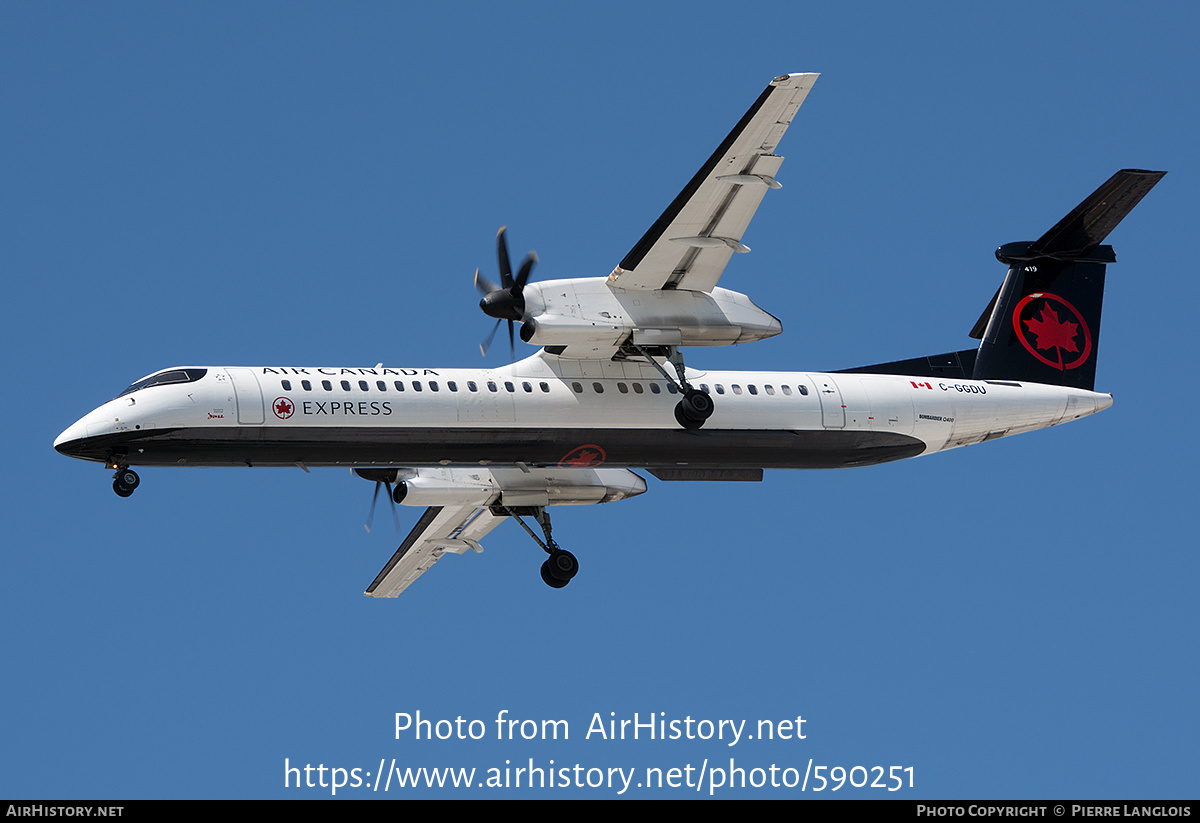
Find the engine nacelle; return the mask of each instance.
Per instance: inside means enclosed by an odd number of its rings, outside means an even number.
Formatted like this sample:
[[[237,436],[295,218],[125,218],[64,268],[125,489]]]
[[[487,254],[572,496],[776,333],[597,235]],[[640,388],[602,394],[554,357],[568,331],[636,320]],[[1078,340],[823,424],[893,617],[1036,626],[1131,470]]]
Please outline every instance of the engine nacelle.
[[[441,506],[484,506],[495,502],[499,495],[499,490],[490,484],[485,485],[433,477],[424,477],[418,476],[398,481],[393,491],[393,499],[401,505],[418,507]]]
[[[711,346],[738,344],[774,336],[783,331],[780,321],[758,307],[745,295],[717,287],[710,293],[681,290],[643,290],[614,288],[603,278],[580,278],[529,283],[524,290],[525,310],[521,332],[522,341],[544,346],[566,346],[585,343],[619,345],[633,335],[636,342],[643,345]]]
[[[369,480],[394,484],[393,500],[401,505],[421,507],[438,506],[487,506],[492,505],[525,506],[587,505],[618,500],[638,495],[646,491],[645,481],[633,472],[621,469],[554,468],[527,472],[514,468],[465,469],[461,468],[422,468],[418,469],[355,469],[356,473]]]

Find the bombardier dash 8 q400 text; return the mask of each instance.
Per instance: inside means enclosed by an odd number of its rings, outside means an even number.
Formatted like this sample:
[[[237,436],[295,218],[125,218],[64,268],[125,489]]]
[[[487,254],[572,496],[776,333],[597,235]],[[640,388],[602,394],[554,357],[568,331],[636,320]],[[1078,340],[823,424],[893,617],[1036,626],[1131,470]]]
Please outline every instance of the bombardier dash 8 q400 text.
[[[781,323],[744,295],[716,285],[732,254],[749,252],[741,239],[764,194],[779,187],[777,146],[818,75],[790,74],[774,78],[730,133],[648,231],[607,276],[531,282],[532,253],[513,274],[502,228],[497,238],[500,283],[475,274],[483,311],[507,326],[511,347],[516,323],[523,341],[543,347],[529,358],[499,369],[256,367],[175,367],[146,376],[72,425],[54,441],[58,452],[115,468],[114,491],[125,498],[140,484],[136,466],[350,466],[402,505],[428,507],[365,594],[394,598],[447,552],[481,551],[479,541],[505,518],[513,518],[548,553],[540,574],[551,587],[564,587],[578,571],[577,559],[553,540],[548,506],[603,503],[644,493],[646,482],[632,470],[643,469],[662,480],[761,480],[763,468],[831,468],[863,466],[922,455],[1063,423],[1107,409],[1113,398],[1093,391],[1106,264],[1116,259],[1105,238],[1165,173],[1120,170],[1037,241],[1008,243],[995,252],[1008,274],[970,333],[978,348],[830,373],[697,371],[684,365],[684,347],[742,344],[781,333]]]

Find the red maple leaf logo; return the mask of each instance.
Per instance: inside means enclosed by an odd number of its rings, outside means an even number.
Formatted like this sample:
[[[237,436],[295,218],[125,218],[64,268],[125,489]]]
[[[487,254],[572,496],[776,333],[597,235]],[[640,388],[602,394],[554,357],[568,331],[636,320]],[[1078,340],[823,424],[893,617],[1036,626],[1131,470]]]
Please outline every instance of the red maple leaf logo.
[[[567,463],[574,466],[586,466],[590,465],[597,460],[600,456],[598,452],[592,450],[584,449],[579,452],[565,461]]]
[[[273,407],[277,418],[285,419],[291,416],[294,410],[294,406],[285,398],[278,398]]]
[[[1037,336],[1037,348],[1047,350],[1056,346],[1063,350],[1071,352],[1079,352],[1074,340],[1078,332],[1078,324],[1067,321],[1060,321],[1057,314],[1048,302],[1043,302],[1040,318],[1023,321],[1031,333]]]
[[[561,459],[557,465],[564,467],[591,467],[603,464],[606,458],[606,454],[603,448],[594,444],[585,444],[574,449]]]
[[[1092,349],[1091,335],[1085,320],[1078,310],[1063,298],[1049,293],[1035,293],[1027,296],[1018,303],[1012,314],[1013,328],[1021,344],[1038,360],[1061,371],[1077,368],[1088,362]],[[1038,316],[1032,316],[1032,302],[1040,299],[1041,304]],[[1041,354],[1039,350],[1051,352],[1051,357],[1057,356],[1057,362]],[[1063,353],[1075,354],[1074,359],[1067,361]],[[1031,314],[1025,315],[1027,307]]]

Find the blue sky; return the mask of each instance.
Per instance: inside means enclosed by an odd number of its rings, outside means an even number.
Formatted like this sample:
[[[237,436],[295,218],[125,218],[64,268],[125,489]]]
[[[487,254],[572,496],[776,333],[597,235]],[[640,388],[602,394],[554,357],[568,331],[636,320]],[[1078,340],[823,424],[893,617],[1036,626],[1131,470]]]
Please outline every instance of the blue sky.
[[[841,789],[838,797],[1195,797],[1198,708],[1194,437],[1189,412],[1198,401],[1188,348],[1194,335],[1197,125],[1195,4],[998,4],[782,4],[733,13],[727,4],[463,4],[422,8],[398,4],[5,4],[0,8],[1,208],[5,283],[6,572],[0,579],[0,647],[7,665],[0,693],[0,796],[57,797],[329,797],[330,789],[284,789],[284,766],[477,768],[525,765],[631,769],[701,767],[912,766],[915,789]],[[555,511],[555,536],[581,559],[581,575],[562,592],[541,583],[539,550],[511,523],[489,535],[483,555],[447,558],[395,602],[361,597],[398,542],[386,520],[363,533],[372,486],[339,470],[144,470],[137,495],[118,500],[105,470],[54,453],[57,432],[140,376],[172,364],[473,366],[491,322],[477,310],[471,274],[494,265],[494,231],[506,223],[514,255],[538,250],[537,278],[604,275],[627,252],[770,80],[789,70],[823,73],[780,146],[783,189],[769,194],[723,280],[783,320],[785,334],[758,344],[691,354],[697,367],[821,370],[958,349],[1004,273],[991,254],[999,243],[1035,238],[1119,167],[1171,172],[1110,238],[1121,262],[1111,267],[1096,388],[1116,395],[1113,409],[1069,426],[887,466],[836,472],[769,472],[762,484],[660,484],[630,502]],[[805,740],[585,740],[592,716],[631,718],[805,720]],[[486,722],[483,741],[395,739],[395,713]],[[510,718],[567,720],[569,741],[496,741],[494,718],[504,709]],[[609,788],[430,790],[430,797],[614,797]],[[715,796],[799,796],[797,789],[718,789]],[[633,789],[625,796],[696,797],[694,789]],[[421,794],[346,788],[339,798]]]

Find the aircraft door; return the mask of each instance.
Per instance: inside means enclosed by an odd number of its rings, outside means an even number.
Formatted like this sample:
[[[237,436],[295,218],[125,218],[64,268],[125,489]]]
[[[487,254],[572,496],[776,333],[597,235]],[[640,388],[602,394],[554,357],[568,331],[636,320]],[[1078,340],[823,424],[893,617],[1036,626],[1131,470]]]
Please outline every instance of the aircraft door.
[[[839,388],[830,375],[814,375],[813,379],[816,384],[822,411],[822,422],[825,428],[841,429],[845,427],[845,408]]]
[[[246,424],[255,425],[264,423],[264,413],[262,393],[258,380],[252,369],[246,368],[227,368],[226,370],[234,386],[237,405],[237,416],[239,424]]]

